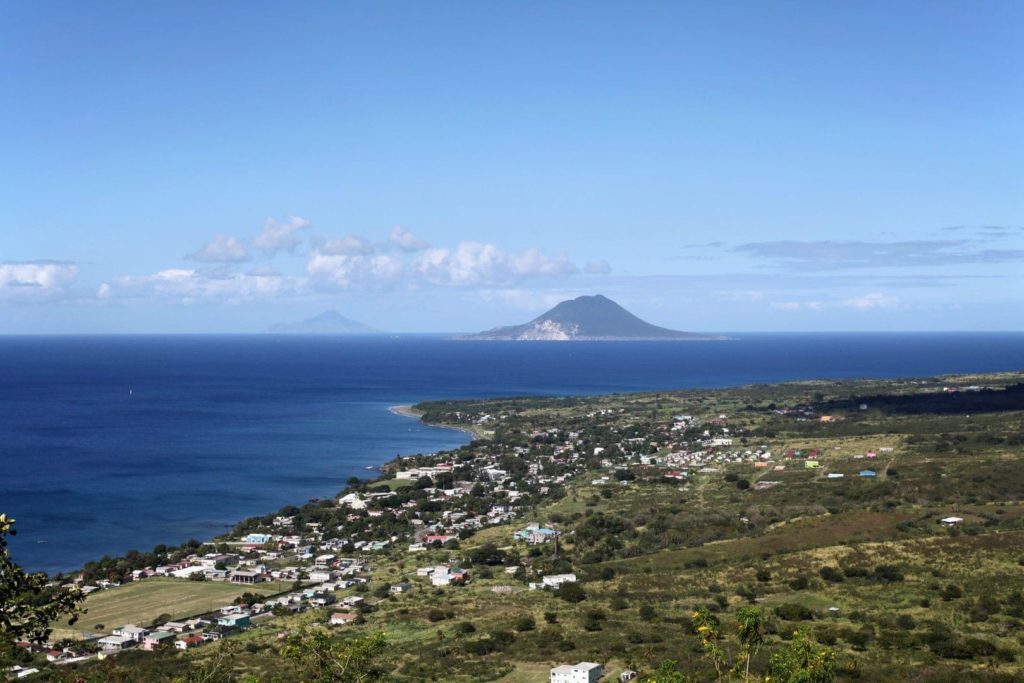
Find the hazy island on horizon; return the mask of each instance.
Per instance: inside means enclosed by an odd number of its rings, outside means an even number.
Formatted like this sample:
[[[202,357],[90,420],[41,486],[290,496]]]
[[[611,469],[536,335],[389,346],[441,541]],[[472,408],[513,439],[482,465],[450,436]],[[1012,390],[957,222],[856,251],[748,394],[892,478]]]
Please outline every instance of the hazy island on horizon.
[[[298,322],[288,323],[278,323],[268,328],[267,332],[272,333],[303,334],[330,334],[355,335],[380,334],[380,331],[364,324],[346,317],[334,310],[327,310],[317,315]]]

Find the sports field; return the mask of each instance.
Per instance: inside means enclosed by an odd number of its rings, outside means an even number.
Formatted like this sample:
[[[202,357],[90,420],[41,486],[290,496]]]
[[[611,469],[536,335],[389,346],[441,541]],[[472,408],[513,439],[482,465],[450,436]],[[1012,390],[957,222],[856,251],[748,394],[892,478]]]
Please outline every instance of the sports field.
[[[261,591],[261,586],[243,586],[222,582],[201,582],[172,579],[151,578],[143,581],[130,583],[112,589],[94,592],[86,598],[85,606],[88,611],[71,627],[66,621],[57,625],[56,634],[77,637],[89,632],[109,633],[112,629],[127,623],[134,623],[141,626],[149,626],[156,617],[166,613],[172,619],[179,620],[212,610],[232,602],[234,598],[247,591],[266,594],[275,593],[277,584],[269,584]]]

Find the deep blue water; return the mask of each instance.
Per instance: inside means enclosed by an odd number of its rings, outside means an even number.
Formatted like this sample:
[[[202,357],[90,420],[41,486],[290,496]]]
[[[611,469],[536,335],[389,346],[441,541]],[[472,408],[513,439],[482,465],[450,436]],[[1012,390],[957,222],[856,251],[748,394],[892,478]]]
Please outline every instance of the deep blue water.
[[[1024,369],[1024,333],[983,334],[740,334],[728,342],[471,342],[428,337],[366,338],[259,336],[0,337],[0,510],[17,518],[19,533],[12,546],[16,560],[32,569],[69,570],[102,555],[214,536],[244,517],[336,493],[350,476],[372,476],[367,469],[396,455],[453,448],[467,441],[460,432],[427,427],[389,412],[388,406],[433,398],[534,394],[576,394],[719,386],[813,378],[894,377]]]

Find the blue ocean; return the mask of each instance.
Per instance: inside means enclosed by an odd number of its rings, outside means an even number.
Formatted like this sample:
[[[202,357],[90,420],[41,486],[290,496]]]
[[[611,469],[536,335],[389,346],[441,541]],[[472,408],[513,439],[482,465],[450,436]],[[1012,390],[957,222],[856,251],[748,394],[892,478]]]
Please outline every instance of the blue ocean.
[[[388,407],[429,399],[537,394],[564,395],[725,386],[815,378],[903,377],[1024,369],[1024,333],[944,334],[736,334],[730,342],[473,342],[432,337],[148,336],[0,337],[0,511],[17,518],[19,533],[12,544],[15,560],[34,570],[67,571],[106,554],[213,537],[243,518],[338,492],[349,477],[373,477],[373,468],[396,455],[455,448],[468,440],[462,432],[429,427],[390,412]]]

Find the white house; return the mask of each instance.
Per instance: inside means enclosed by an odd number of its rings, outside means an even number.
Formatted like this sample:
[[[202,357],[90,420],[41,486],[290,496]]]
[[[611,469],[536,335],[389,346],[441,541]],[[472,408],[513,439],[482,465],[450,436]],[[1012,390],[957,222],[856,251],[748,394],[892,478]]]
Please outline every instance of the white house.
[[[112,634],[114,636],[123,637],[140,643],[144,637],[150,633],[149,629],[142,628],[133,624],[129,624],[113,629]]]
[[[361,510],[366,509],[367,505],[365,501],[358,494],[353,492],[346,495],[338,499],[338,505],[344,507],[348,507],[354,510]]]
[[[112,635],[100,639],[96,642],[103,651],[112,651],[121,650],[127,647],[134,645],[137,641],[133,638],[117,635]]]
[[[337,612],[332,614],[330,621],[330,625],[345,625],[354,622],[358,617],[358,613],[347,613]]]
[[[550,670],[550,683],[597,683],[604,672],[602,665],[591,662],[581,662],[575,665],[561,665]]]
[[[545,587],[549,587],[556,588],[564,583],[574,583],[578,580],[575,574],[559,574],[557,575],[550,575],[542,577],[542,582]]]

